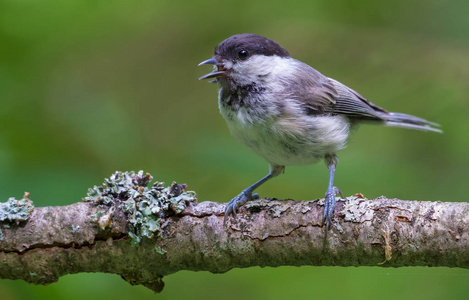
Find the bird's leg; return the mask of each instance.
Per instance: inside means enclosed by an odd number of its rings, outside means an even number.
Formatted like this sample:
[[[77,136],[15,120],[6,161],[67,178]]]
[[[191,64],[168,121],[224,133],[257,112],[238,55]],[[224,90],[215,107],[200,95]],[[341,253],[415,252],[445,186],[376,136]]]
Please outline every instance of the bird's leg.
[[[270,165],[270,169],[269,174],[264,177],[252,185],[245,189],[228,203],[225,212],[224,222],[230,214],[234,216],[236,213],[238,208],[245,204],[248,201],[259,198],[259,194],[252,194],[254,190],[264,183],[270,179],[279,175],[285,168],[284,166]]]
[[[325,205],[323,215],[323,224],[326,223],[326,229],[329,229],[330,224],[333,214],[336,200],[335,199],[335,195],[340,194],[344,198],[343,194],[338,188],[333,185],[335,169],[337,162],[338,164],[338,157],[334,154],[327,154],[325,157],[325,161],[328,167],[329,171],[329,182],[327,191],[325,195]]]

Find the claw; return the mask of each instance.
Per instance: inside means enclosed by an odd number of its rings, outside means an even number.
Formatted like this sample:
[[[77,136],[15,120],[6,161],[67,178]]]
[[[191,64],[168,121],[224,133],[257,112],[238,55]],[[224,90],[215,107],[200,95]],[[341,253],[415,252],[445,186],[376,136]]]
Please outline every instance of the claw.
[[[323,215],[323,225],[326,224],[326,229],[328,230],[330,226],[331,221],[333,214],[336,201],[335,196],[338,194],[340,194],[342,198],[345,198],[343,194],[337,187],[333,187],[333,188],[328,190],[325,195],[325,205]]]
[[[225,212],[224,221],[224,225],[229,215],[233,215],[233,217],[237,214],[237,209],[243,205],[248,201],[259,198],[259,194],[258,193],[252,194],[248,192],[244,191],[243,191],[235,197],[227,204]]]

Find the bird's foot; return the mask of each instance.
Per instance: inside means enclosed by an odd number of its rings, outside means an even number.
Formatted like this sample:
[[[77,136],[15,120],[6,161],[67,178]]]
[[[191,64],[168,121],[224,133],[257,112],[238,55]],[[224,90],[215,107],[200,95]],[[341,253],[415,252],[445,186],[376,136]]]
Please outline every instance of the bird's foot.
[[[258,193],[252,194],[251,192],[244,190],[230,201],[227,205],[226,207],[224,219],[224,223],[226,223],[226,221],[229,215],[231,215],[235,216],[237,212],[237,209],[243,205],[248,201],[259,199],[259,195]]]
[[[326,229],[329,229],[330,224],[333,214],[336,201],[335,196],[338,194],[340,194],[342,198],[345,198],[343,194],[338,188],[334,186],[333,188],[328,189],[325,195],[325,205],[323,215],[323,225],[325,222],[326,226]]]

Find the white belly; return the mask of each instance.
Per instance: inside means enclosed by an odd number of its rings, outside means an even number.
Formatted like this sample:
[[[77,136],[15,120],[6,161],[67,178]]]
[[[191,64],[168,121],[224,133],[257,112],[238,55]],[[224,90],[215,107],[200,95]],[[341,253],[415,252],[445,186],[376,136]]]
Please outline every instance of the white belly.
[[[256,153],[264,158],[271,164],[282,166],[289,165],[299,165],[312,164],[323,158],[327,154],[332,154],[345,147],[349,132],[349,123],[343,116],[314,116],[302,115],[298,118],[286,117],[276,117],[269,120],[264,119],[259,120],[248,118],[245,111],[241,110],[236,113],[232,111],[228,114],[222,110],[222,113],[233,136],[248,146]]]

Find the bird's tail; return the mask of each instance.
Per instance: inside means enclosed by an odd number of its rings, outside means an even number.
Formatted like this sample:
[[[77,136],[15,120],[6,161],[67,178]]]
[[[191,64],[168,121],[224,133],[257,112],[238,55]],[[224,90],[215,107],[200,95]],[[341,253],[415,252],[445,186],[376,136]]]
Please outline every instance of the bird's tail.
[[[435,132],[442,133],[442,130],[438,128],[440,125],[415,116],[410,115],[402,113],[389,112],[391,113],[383,113],[379,116],[384,119],[384,124],[387,126],[407,128],[412,129],[426,131],[430,131]]]

